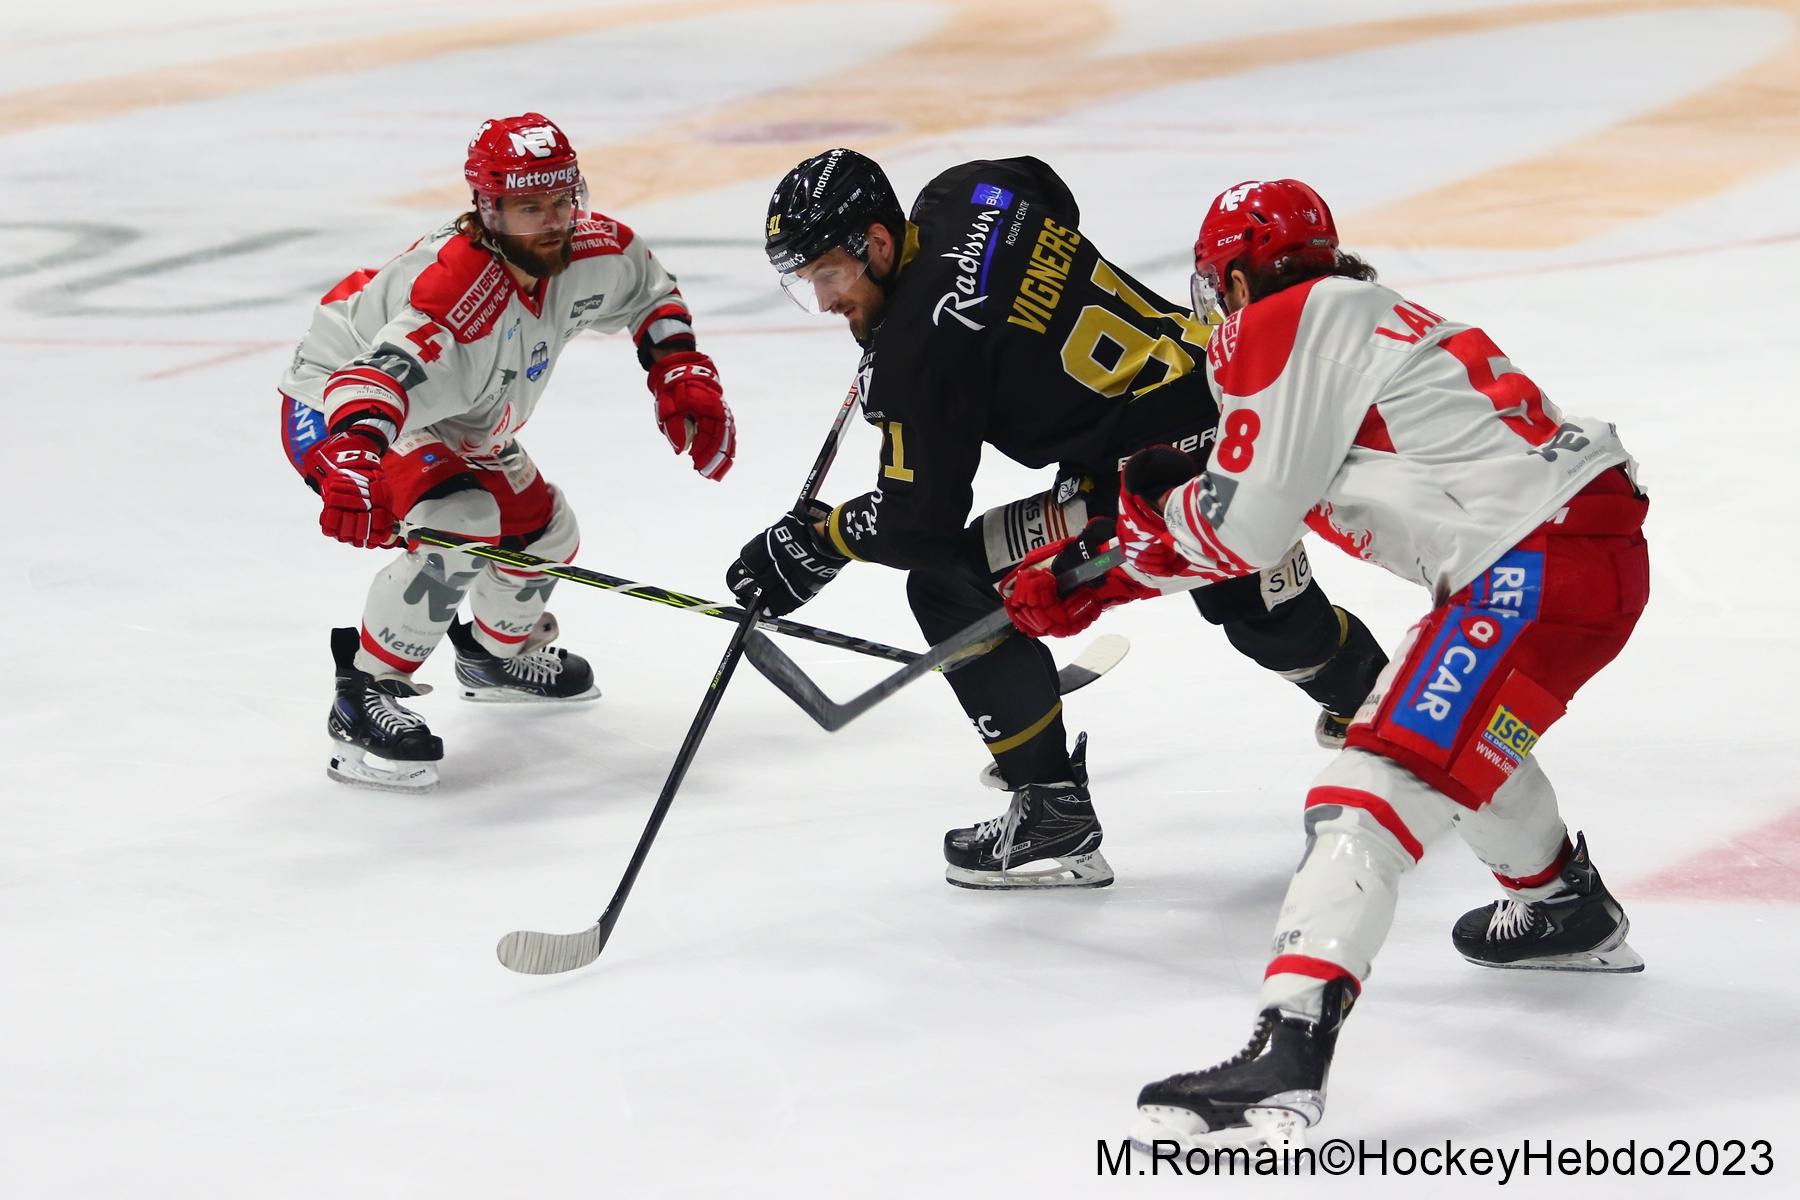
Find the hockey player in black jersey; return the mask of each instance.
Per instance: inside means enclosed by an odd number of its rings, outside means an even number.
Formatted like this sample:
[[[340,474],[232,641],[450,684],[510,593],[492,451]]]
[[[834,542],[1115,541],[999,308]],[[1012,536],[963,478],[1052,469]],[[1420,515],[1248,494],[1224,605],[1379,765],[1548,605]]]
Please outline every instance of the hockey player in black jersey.
[[[787,291],[803,308],[842,316],[864,352],[858,371],[864,417],[883,431],[882,456],[875,489],[834,507],[787,515],[745,545],[726,582],[741,599],[758,590],[762,606],[778,616],[806,603],[851,559],[907,569],[908,599],[926,639],[935,643],[1001,606],[993,584],[1029,554],[1085,528],[1089,546],[1110,536],[1121,462],[1139,448],[1166,443],[1205,455],[1219,416],[1196,361],[1213,329],[1109,263],[1081,230],[1075,197],[1051,169],[1033,157],[973,162],[946,170],[924,188],[907,219],[881,167],[856,151],[835,149],[798,164],[774,191],[766,220],[766,250]],[[945,835],[948,881],[973,888],[1101,886],[1112,881],[1088,789],[1083,743],[1070,757],[1053,659],[1040,643],[1015,632],[947,674],[952,690],[982,736],[1013,799],[1006,814]],[[1196,606],[1246,656],[1295,682],[1322,707],[1320,741],[1334,743],[1385,665],[1385,656],[1362,622],[1325,599],[1298,544],[1275,569],[1191,593]],[[967,521],[984,444],[1031,468],[1056,467],[1054,487]],[[1126,598],[1095,594],[1097,605]]]

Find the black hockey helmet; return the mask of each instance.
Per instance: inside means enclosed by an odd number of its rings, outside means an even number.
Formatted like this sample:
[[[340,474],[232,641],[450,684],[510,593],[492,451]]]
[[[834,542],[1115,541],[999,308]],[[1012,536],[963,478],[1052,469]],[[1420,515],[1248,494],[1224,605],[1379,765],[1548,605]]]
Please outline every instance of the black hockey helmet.
[[[779,272],[790,273],[839,245],[860,260],[867,261],[867,227],[874,222],[884,225],[899,243],[904,239],[905,219],[894,189],[878,164],[863,154],[837,147],[803,161],[787,173],[771,197],[765,228],[765,248],[770,262]]]

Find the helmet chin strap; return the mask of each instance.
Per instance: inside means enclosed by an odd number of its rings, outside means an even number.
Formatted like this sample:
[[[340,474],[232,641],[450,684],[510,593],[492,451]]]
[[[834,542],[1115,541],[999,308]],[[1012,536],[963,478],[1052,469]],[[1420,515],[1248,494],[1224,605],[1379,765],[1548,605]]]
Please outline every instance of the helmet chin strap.
[[[858,339],[859,344],[865,348],[886,314],[886,309],[902,269],[904,231],[900,240],[895,242],[892,262],[886,272],[877,274],[868,260],[869,248],[865,245],[863,259],[868,268],[866,276],[882,293],[882,317],[871,323],[868,339]]]

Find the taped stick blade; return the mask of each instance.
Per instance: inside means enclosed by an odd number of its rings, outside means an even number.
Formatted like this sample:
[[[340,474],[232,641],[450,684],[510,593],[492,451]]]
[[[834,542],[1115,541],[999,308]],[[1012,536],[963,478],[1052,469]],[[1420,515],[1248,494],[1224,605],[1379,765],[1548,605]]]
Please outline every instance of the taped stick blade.
[[[1058,671],[1059,692],[1065,695],[1080,689],[1097,680],[1118,665],[1130,650],[1130,641],[1121,635],[1110,634],[1100,636],[1083,649],[1079,655]]]
[[[578,969],[596,961],[603,944],[600,924],[596,924],[575,934],[557,934],[532,931],[514,931],[501,938],[496,947],[497,957],[504,967],[518,973],[536,975],[556,974]]]

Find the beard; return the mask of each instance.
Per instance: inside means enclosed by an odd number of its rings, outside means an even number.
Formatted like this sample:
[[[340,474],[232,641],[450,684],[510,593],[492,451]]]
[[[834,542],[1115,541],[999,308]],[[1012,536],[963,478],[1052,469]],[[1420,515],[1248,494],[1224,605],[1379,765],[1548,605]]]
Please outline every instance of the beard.
[[[550,278],[561,274],[570,264],[572,257],[572,231],[565,231],[557,236],[557,244],[547,246],[545,234],[527,237],[499,234],[492,234],[496,247],[503,258],[519,269],[536,278]]]

